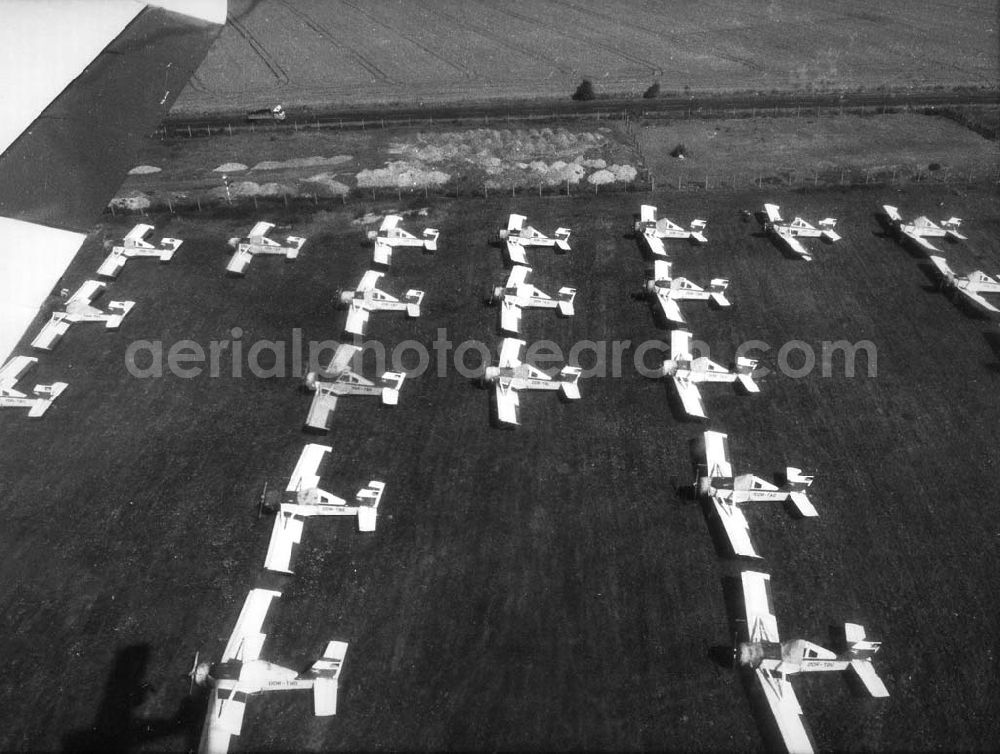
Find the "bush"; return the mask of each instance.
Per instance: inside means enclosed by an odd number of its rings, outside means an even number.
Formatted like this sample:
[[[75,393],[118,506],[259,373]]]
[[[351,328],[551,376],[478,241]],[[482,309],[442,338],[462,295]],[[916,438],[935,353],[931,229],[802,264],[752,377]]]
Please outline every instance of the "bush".
[[[658,82],[654,82],[643,94],[643,98],[650,99],[658,97],[660,90],[660,86]]]
[[[684,144],[680,143],[670,152],[670,156],[677,158],[684,158],[686,154],[686,148]]]
[[[595,94],[592,82],[590,80],[584,79],[577,88],[572,96],[572,100],[581,101],[593,100],[595,98]]]

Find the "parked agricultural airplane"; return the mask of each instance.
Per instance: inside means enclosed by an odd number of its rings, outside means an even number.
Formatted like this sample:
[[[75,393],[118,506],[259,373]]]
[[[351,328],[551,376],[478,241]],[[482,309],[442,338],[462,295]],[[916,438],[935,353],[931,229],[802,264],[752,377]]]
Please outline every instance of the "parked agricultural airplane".
[[[113,246],[111,253],[100,266],[97,273],[104,277],[116,278],[128,259],[134,257],[157,257],[162,262],[169,262],[183,241],[179,239],[163,237],[156,246],[144,239],[155,229],[153,225],[144,224],[137,224],[123,239],[121,244]]]
[[[556,308],[562,316],[573,316],[576,288],[561,287],[556,298],[551,297],[536,287],[526,282],[526,277],[532,272],[531,268],[516,263],[511,269],[505,286],[498,286],[493,289],[490,299],[491,304],[500,303],[501,330],[513,334],[518,334],[523,308]]]
[[[421,305],[425,292],[414,289],[409,289],[401,300],[375,287],[385,273],[370,270],[365,273],[356,290],[341,291],[338,303],[349,309],[345,329],[349,333],[363,335],[371,311],[406,311],[409,317],[419,317]]]
[[[807,261],[811,261],[812,257],[810,253],[798,239],[802,237],[820,237],[829,242],[835,242],[841,238],[833,229],[837,221],[833,218],[825,218],[819,222],[820,228],[816,228],[799,217],[795,217],[790,223],[784,222],[780,215],[778,206],[773,204],[765,204],[764,208],[767,220],[764,224],[764,229],[784,244],[788,249],[797,254]]]
[[[374,263],[389,266],[393,249],[397,247],[423,247],[426,253],[436,252],[439,230],[432,228],[425,228],[421,237],[417,237],[399,227],[402,217],[398,215],[386,215],[378,231],[368,231],[368,238],[374,241]]]
[[[356,493],[356,505],[348,505],[345,500],[319,488],[318,468],[326,454],[331,452],[332,447],[315,444],[307,444],[302,452],[286,488],[284,498],[278,508],[265,561],[265,569],[292,574],[291,563],[294,547],[300,545],[305,518],[315,516],[356,516],[358,520],[358,530],[364,532],[374,532],[376,527],[378,506],[385,488],[384,482],[373,480]]]
[[[337,709],[339,678],[348,646],[346,642],[330,641],[319,659],[307,670],[302,673],[259,659],[266,636],[261,630],[272,600],[281,596],[281,592],[254,588],[248,594],[232,634],[219,661],[215,663],[199,662],[198,653],[188,674],[192,682],[212,689],[198,751],[209,754],[223,754],[228,751],[231,736],[240,736],[248,695],[263,692],[312,689],[315,716],[335,716]]]
[[[748,557],[758,557],[749,536],[749,525],[739,505],[752,502],[779,502],[790,501],[801,516],[814,517],[819,515],[808,498],[807,489],[813,481],[813,476],[803,476],[800,469],[791,467],[786,468],[786,482],[781,488],[753,474],[734,475],[729,458],[728,435],[713,431],[706,431],[703,436],[704,454],[698,461],[696,484],[699,494],[711,500],[735,554]]]
[[[642,205],[640,209],[640,218],[634,225],[635,232],[640,233],[651,253],[658,256],[666,256],[666,250],[662,239],[688,239],[694,243],[703,244],[707,243],[707,239],[702,232],[706,226],[706,221],[698,219],[692,221],[688,231],[665,217],[657,220],[657,207],[649,205]]]
[[[53,312],[50,319],[31,343],[34,348],[51,351],[73,323],[86,322],[104,322],[106,329],[117,329],[126,315],[135,307],[135,301],[109,301],[107,312],[91,305],[93,301],[103,290],[106,284],[93,280],[88,280],[67,300],[62,311]]]
[[[889,692],[874,668],[872,658],[882,643],[867,640],[863,626],[851,623],[844,623],[845,645],[843,652],[836,653],[809,641],[798,639],[781,643],[771,601],[769,574],[744,570],[741,575],[746,609],[748,640],[735,647],[737,666],[752,670],[780,733],[784,746],[791,752],[812,752],[814,748],[801,717],[802,711],[788,677],[797,673],[851,671],[872,697],[888,697]]]
[[[968,238],[961,234],[958,229],[962,222],[961,218],[953,217],[947,220],[942,220],[939,225],[924,216],[917,217],[912,223],[904,223],[897,207],[889,205],[883,205],[883,210],[892,228],[901,239],[909,239],[923,249],[929,251],[940,251],[926,239],[930,237],[946,237],[953,241],[964,241]]]
[[[660,376],[671,376],[685,411],[689,415],[707,419],[697,383],[707,382],[740,383],[747,392],[759,392],[760,388],[753,380],[753,372],[759,362],[741,356],[737,358],[734,370],[729,370],[705,357],[693,358],[690,349],[691,332],[674,329],[671,333],[671,352],[670,359],[664,360]]]
[[[253,227],[247,237],[229,239],[228,245],[236,250],[227,266],[227,272],[241,275],[254,256],[267,254],[284,256],[289,260],[296,259],[300,250],[306,241],[304,237],[288,236],[285,240],[284,245],[267,237],[267,233],[274,227],[273,223],[258,221]]]
[[[523,390],[560,390],[567,399],[575,400],[581,398],[578,382],[582,370],[578,367],[564,366],[555,379],[533,365],[520,362],[519,354],[525,345],[525,341],[512,338],[503,338],[497,366],[488,366],[485,370],[483,377],[484,384],[495,386],[497,413],[498,420],[503,423],[513,425],[519,424],[519,401],[517,392]]]
[[[506,229],[501,229],[498,234],[500,239],[505,241],[508,257],[512,263],[526,265],[525,248],[532,246],[544,246],[553,247],[558,252],[570,252],[569,239],[572,230],[562,227],[557,228],[553,237],[547,236],[531,226],[525,225],[527,217],[517,214],[510,214]]]
[[[50,385],[36,384],[32,390],[34,397],[29,397],[14,388],[27,371],[37,362],[37,358],[24,356],[15,356],[0,368],[0,408],[29,408],[28,416],[34,418],[41,417],[48,409],[54,401],[68,386],[66,382],[56,382]]]
[[[967,302],[984,313],[1000,313],[999,309],[984,298],[980,293],[1000,293],[1000,282],[992,277],[978,270],[963,276],[956,275],[944,258],[936,255],[931,255],[930,260],[941,276],[941,286],[949,290],[953,290],[963,296]]]
[[[672,263],[665,260],[654,260],[653,277],[647,281],[646,288],[647,295],[658,302],[667,320],[682,325],[685,321],[676,301],[683,300],[711,300],[721,307],[729,307],[730,303],[725,295],[729,281],[721,278],[712,279],[708,291],[684,278],[672,278]]]
[[[306,422],[307,426],[317,429],[327,430],[339,397],[350,395],[364,395],[381,396],[382,402],[388,405],[394,405],[398,403],[400,389],[405,379],[405,374],[397,372],[384,372],[377,384],[352,371],[349,366],[350,362],[361,349],[357,346],[346,344],[340,344],[327,368],[320,373],[310,372],[306,375],[304,383],[306,389],[315,392]]]

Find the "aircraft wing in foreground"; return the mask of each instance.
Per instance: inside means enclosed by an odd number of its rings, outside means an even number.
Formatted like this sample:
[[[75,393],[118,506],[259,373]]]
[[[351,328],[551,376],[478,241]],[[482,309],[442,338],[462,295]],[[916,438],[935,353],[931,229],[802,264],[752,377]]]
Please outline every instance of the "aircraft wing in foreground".
[[[982,295],[983,293],[1000,294],[1000,281],[978,270],[963,276],[957,275],[951,268],[943,257],[936,255],[929,255],[930,261],[940,275],[941,285],[946,291],[952,291],[962,296],[966,303],[982,313],[989,315],[1000,314],[1000,310]]]

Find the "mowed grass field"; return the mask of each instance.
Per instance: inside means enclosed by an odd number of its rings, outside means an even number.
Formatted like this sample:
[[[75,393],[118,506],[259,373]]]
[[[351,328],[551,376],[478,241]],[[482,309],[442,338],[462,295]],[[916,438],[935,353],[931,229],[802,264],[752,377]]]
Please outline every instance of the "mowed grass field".
[[[587,378],[579,403],[562,403],[551,393],[522,396],[523,426],[512,433],[490,427],[490,395],[452,368],[407,380],[396,408],[362,398],[343,400],[327,437],[301,431],[309,403],[294,377],[234,377],[225,355],[220,377],[136,379],[123,367],[127,344],[135,339],[210,342],[272,340],[338,338],[345,317],[330,300],[367,270],[371,253],[352,211],[326,210],[307,217],[259,212],[309,240],[297,262],[256,258],[243,279],[226,278],[227,238],[245,231],[257,216],[156,217],[157,232],[187,239],[170,265],[132,259],[105,296],[139,301],[118,334],[76,325],[30,376],[31,381],[67,380],[71,386],[39,422],[8,410],[0,418],[0,489],[5,525],[0,536],[0,608],[8,662],[0,689],[4,749],[110,748],[175,749],[196,745],[204,705],[187,701],[187,672],[196,649],[207,659],[222,652],[248,589],[259,584],[283,589],[266,624],[265,658],[303,669],[331,638],[350,641],[336,718],[316,719],[307,692],[254,697],[234,749],[756,749],[762,742],[738,677],[711,659],[733,640],[722,583],[746,565],[770,572],[781,635],[826,641],[828,627],[855,620],[885,642],[875,661],[893,696],[887,700],[855,699],[837,676],[796,680],[808,724],[822,749],[990,748],[999,737],[997,572],[1000,519],[994,504],[1000,351],[995,323],[968,317],[932,285],[919,260],[882,233],[873,213],[887,201],[907,215],[964,216],[969,242],[943,246],[957,271],[1000,269],[1000,218],[993,193],[920,187],[904,190],[674,194],[435,201],[425,222],[442,230],[437,255],[397,251],[384,288],[427,291],[421,318],[373,314],[368,335],[391,348],[411,339],[430,346],[443,328],[452,343],[478,339],[497,352],[497,312],[482,305],[483,292],[506,277],[501,251],[487,242],[511,210],[524,213],[542,230],[571,226],[573,253],[530,252],[535,283],[545,291],[578,287],[576,317],[526,312],[524,336],[569,347],[580,341],[631,341],[621,378]],[[740,396],[726,386],[706,387],[707,424],[677,419],[666,383],[642,377],[629,365],[638,343],[669,337],[634,293],[643,285],[645,261],[629,230],[640,203],[648,201],[679,223],[705,217],[709,245],[673,247],[676,272],[701,284],[718,275],[730,278],[731,310],[685,305],[691,329],[723,364],[750,338],[770,344],[761,364],[775,370],[780,346],[794,339],[819,352],[823,341],[872,341],[877,348],[876,374],[846,377],[837,358],[832,375],[766,376],[760,395]],[[803,522],[768,504],[747,513],[762,561],[742,564],[717,554],[702,508],[676,491],[691,482],[688,443],[707,428],[729,432],[735,467],[767,477],[791,464],[818,475],[811,495],[821,517]],[[373,477],[387,482],[376,534],[360,535],[350,519],[309,520],[293,578],[262,572],[272,519],[255,517],[262,484],[284,485],[304,444],[313,440],[334,446],[322,487],[347,498]],[[790,216],[840,218],[841,243],[816,246],[812,264],[790,259],[737,213],[771,200]],[[105,254],[101,242],[131,227],[120,218],[96,232],[64,278],[69,289],[91,276]]]
[[[672,3],[668,6],[649,0],[507,0],[497,3],[445,0],[417,3],[335,1],[248,0],[230,3],[230,21],[175,106],[175,113],[200,114],[281,103],[296,108],[405,103],[409,104],[569,96],[583,77],[592,79],[598,93],[638,96],[655,81],[667,92],[679,93],[686,88],[703,92],[976,86],[994,86],[997,62],[995,6],[988,2],[884,2],[875,7],[857,0],[832,7],[818,2],[785,3],[761,0],[736,6],[722,1]]]

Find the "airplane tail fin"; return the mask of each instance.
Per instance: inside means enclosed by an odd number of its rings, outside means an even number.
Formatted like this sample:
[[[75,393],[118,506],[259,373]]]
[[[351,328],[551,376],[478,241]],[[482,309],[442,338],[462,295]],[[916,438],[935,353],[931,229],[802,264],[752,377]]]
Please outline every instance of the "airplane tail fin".
[[[707,243],[707,239],[702,232],[708,223],[700,219],[695,219],[690,224],[690,230],[689,232],[691,240],[699,244],[703,244]]]
[[[106,320],[106,329],[115,329],[119,328],[124,318],[135,306],[135,301],[111,301],[108,305],[108,312],[118,312],[110,317]]]
[[[286,244],[289,248],[285,255],[287,259],[291,260],[297,258],[300,250],[306,241],[304,237],[290,236],[286,238]]]
[[[756,383],[753,378],[753,373],[759,361],[742,357],[737,357],[736,368],[737,380],[747,392],[755,393],[760,391],[760,387]]]
[[[426,252],[435,252],[437,249],[437,242],[439,235],[439,229],[428,228],[423,231],[424,247]]]
[[[946,231],[946,235],[952,240],[967,240],[967,237],[960,233],[958,229],[962,222],[961,218],[952,217],[947,220],[941,221],[941,225]]]
[[[385,482],[373,480],[366,487],[357,493],[358,511],[358,521],[359,531],[366,532],[376,531],[377,513],[378,506],[385,488]]]
[[[834,230],[837,220],[833,218],[826,218],[819,221],[819,225],[822,230],[822,237],[829,242],[837,242],[841,237]]]
[[[348,646],[347,642],[335,641],[330,641],[327,646],[321,658],[316,661],[307,673],[315,679],[313,684],[314,706],[314,715],[319,716],[330,716],[336,714],[339,688],[339,678]]]
[[[420,308],[425,292],[415,289],[411,289],[406,292],[405,297],[407,306],[406,307],[407,315],[412,318],[420,317]]]
[[[581,395],[579,390],[578,381],[583,369],[579,367],[566,366],[560,371],[559,378],[561,383],[560,388],[564,396],[568,399],[575,400],[580,399]]]
[[[29,410],[28,416],[34,418],[41,417],[45,413],[55,400],[69,385],[64,382],[57,382],[50,385],[36,385],[34,391],[37,397]]]
[[[720,307],[727,307],[731,305],[725,294],[729,284],[728,279],[717,278],[710,281],[710,294],[713,301]]]
[[[391,405],[398,405],[399,392],[405,379],[405,374],[398,372],[387,372],[382,375],[381,381],[382,389],[382,400],[384,404]]]
[[[557,249],[563,252],[570,252],[569,239],[571,232],[568,228],[561,227],[556,229],[554,236],[555,238],[555,245]]]
[[[159,257],[161,262],[168,262],[172,260],[174,254],[183,242],[183,240],[174,238],[165,237],[160,240],[160,252]]]
[[[844,633],[848,652],[851,658],[849,669],[871,697],[889,697],[889,692],[883,681],[878,675],[871,660],[881,647],[881,642],[867,640],[864,627],[858,624],[850,623],[844,623]]]
[[[568,287],[562,287],[559,291],[559,298],[558,307],[559,311],[562,316],[573,316],[574,312],[574,302],[576,293],[576,289]]]

